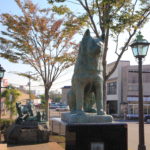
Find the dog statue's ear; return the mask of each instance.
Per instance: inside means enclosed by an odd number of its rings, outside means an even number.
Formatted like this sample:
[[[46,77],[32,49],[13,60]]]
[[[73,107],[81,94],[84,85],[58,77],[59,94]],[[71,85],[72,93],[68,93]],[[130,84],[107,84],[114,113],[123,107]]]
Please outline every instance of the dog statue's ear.
[[[88,29],[87,28],[86,32],[85,32],[83,37],[91,36],[90,35],[90,30]]]

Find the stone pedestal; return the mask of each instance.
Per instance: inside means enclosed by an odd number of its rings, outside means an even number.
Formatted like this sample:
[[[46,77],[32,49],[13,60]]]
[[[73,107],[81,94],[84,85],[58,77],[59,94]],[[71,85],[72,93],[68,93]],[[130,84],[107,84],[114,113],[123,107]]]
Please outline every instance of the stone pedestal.
[[[49,132],[47,128],[45,123],[43,124],[36,124],[35,126],[31,126],[31,123],[30,125],[28,124],[12,124],[7,130],[5,134],[5,141],[9,144],[33,144],[40,143],[49,142]]]
[[[93,123],[89,124],[85,123],[87,124],[67,124],[66,127],[66,146],[65,150],[127,150],[128,145],[127,142],[127,124],[121,123],[120,124],[116,123],[112,123],[96,124]]]
[[[89,113],[77,114],[73,114],[69,112],[65,112],[67,113],[62,113],[61,116],[61,120],[67,123],[109,123],[113,121],[113,119],[111,115],[98,115],[95,113]]]

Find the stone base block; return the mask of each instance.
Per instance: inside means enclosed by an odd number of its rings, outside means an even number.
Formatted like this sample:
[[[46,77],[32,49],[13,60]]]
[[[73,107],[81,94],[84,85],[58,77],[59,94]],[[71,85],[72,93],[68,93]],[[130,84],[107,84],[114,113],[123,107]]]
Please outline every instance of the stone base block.
[[[66,145],[65,150],[126,150],[128,149],[127,138],[127,124],[123,123],[117,123],[119,124],[113,123],[109,123],[101,124],[95,123],[97,124],[89,124],[85,123],[87,124],[67,124],[66,127]]]
[[[61,120],[67,123],[105,123],[112,122],[113,119],[111,115],[98,115],[94,113],[90,113],[78,114],[73,114],[69,112],[65,112],[67,113],[62,113],[61,116]]]
[[[39,125],[33,128],[27,128],[27,125],[25,129],[24,126],[16,124],[14,124],[10,126],[7,130],[5,136],[5,141],[9,144],[33,144],[40,143],[49,142],[49,132],[46,128],[45,130],[45,125]]]

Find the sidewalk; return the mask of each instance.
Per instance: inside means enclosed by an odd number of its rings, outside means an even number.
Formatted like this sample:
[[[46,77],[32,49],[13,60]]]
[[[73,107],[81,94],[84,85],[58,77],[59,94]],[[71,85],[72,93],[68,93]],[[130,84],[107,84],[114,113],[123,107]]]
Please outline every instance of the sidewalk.
[[[7,150],[7,144],[0,144],[0,150]]]
[[[6,149],[9,150],[65,150],[55,142],[48,142],[50,143],[38,144],[30,145],[16,146],[11,146]],[[1,150],[2,150],[4,149],[0,149]],[[5,148],[4,150],[6,150]]]

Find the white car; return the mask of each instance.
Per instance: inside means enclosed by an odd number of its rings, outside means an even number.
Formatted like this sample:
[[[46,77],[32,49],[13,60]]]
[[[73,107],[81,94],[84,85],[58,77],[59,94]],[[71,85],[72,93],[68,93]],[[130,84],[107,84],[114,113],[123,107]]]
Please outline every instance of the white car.
[[[58,111],[69,111],[69,106],[68,105],[64,106],[66,105],[61,105],[63,106],[60,106],[54,110]]]

